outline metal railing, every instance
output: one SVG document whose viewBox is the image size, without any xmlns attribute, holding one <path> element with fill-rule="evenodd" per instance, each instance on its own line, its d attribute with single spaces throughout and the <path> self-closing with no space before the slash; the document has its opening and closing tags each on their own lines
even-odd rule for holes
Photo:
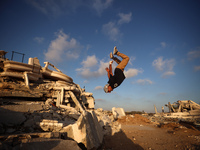
<svg viewBox="0 0 200 150">
<path fill-rule="evenodd" d="M 22 58 L 22 64 L 24 60 L 24 56 L 25 54 L 13 51 L 12 52 L 11 60 L 13 60 L 14 54 L 15 53 L 23 55 Z"/>
</svg>

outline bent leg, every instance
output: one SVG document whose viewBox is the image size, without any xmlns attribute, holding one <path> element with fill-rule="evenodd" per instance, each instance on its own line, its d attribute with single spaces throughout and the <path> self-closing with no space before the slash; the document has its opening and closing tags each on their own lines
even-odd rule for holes
<svg viewBox="0 0 200 150">
<path fill-rule="evenodd" d="M 118 56 L 119 56 L 123 59 L 118 65 L 116 68 L 118 68 L 122 70 L 123 72 L 124 70 L 124 69 L 128 63 L 129 59 L 130 58 L 126 55 L 122 53 L 121 54 L 118 50 L 117 55 Z"/>
<path fill-rule="evenodd" d="M 120 64 L 122 62 L 116 57 L 111 58 L 118 64 Z"/>
</svg>

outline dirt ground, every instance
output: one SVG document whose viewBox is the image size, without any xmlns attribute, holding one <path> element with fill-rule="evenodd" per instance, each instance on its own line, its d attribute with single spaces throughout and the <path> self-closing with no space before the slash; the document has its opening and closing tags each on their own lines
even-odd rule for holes
<svg viewBox="0 0 200 150">
<path fill-rule="evenodd" d="M 133 115 L 135 116 L 126 116 L 120 119 L 118 119 L 118 122 L 120 122 L 122 126 L 122 131 L 112 136 L 106 136 L 104 142 L 104 143 L 101 149 L 104 150 L 200 150 L 200 130 L 195 128 L 191 125 L 187 124 L 171 123 L 160 125 L 159 126 L 154 123 L 150 122 L 147 118 L 137 114 Z"/>
</svg>

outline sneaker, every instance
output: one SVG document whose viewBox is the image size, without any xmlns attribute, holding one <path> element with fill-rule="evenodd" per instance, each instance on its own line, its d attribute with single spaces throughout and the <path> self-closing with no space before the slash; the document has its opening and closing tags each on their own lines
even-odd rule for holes
<svg viewBox="0 0 200 150">
<path fill-rule="evenodd" d="M 114 55 L 116 55 L 118 51 L 116 46 L 115 45 L 113 52 Z"/>
<path fill-rule="evenodd" d="M 110 56 L 110 58 L 113 59 L 113 55 L 111 51 Z"/>
</svg>

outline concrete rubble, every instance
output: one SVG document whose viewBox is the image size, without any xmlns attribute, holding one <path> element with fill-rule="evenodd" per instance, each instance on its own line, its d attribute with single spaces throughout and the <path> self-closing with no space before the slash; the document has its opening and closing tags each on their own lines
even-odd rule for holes
<svg viewBox="0 0 200 150">
<path fill-rule="evenodd" d="M 126 115 L 123 108 L 117 108 L 113 107 L 112 110 L 113 115 L 115 119 L 122 118 L 120 117 L 126 116 Z"/>
<path fill-rule="evenodd" d="M 48 62 L 45 62 L 45 67 L 41 67 L 38 58 L 30 58 L 28 64 L 12 61 L 5 58 L 6 51 L 0 51 L 0 149 L 39 149 L 45 146 L 49 146 L 49 149 L 61 149 L 64 144 L 71 145 L 68 149 L 78 149 L 83 148 L 92 149 L 96 149 L 102 145 L 104 135 L 111 135 L 121 131 L 121 125 L 115 121 L 115 117 L 108 112 L 101 109 L 95 110 L 95 100 L 92 93 L 87 92 L 78 85 L 74 83 L 72 78 L 64 74 L 53 65 Z M 49 69 L 48 66 L 53 67 L 55 71 Z M 37 146 L 32 143 L 34 142 L 39 144 Z"/>
<path fill-rule="evenodd" d="M 159 126 L 162 124 L 167 124 L 172 122 L 179 123 L 184 123 L 189 124 L 195 127 L 200 127 L 200 105 L 191 100 L 178 100 L 176 103 L 175 101 L 172 105 L 169 101 L 165 106 L 169 109 L 169 112 L 165 112 L 159 113 L 158 114 L 156 106 L 154 105 L 155 111 L 156 113 L 152 116 L 148 118 L 154 123 Z"/>
</svg>

